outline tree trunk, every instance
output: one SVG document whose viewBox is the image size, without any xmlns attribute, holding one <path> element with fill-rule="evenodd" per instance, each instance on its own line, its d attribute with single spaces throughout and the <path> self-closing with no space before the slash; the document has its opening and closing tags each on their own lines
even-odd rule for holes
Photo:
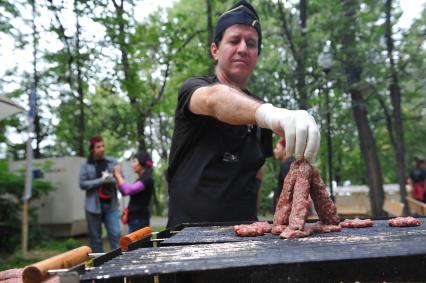
<svg viewBox="0 0 426 283">
<path fill-rule="evenodd" d="M 383 206 L 384 196 L 382 174 L 375 140 L 368 120 L 366 104 L 359 87 L 361 80 L 362 66 L 357 58 L 356 41 L 356 15 L 359 4 L 357 0 L 342 0 L 344 19 L 343 27 L 345 27 L 342 38 L 342 47 L 345 58 L 343 62 L 348 84 L 348 90 L 351 96 L 351 104 L 354 117 L 357 127 L 360 146 L 366 170 L 365 172 L 369 189 L 372 217 L 377 217 L 384 216 Z"/>
<path fill-rule="evenodd" d="M 132 71 L 130 66 L 129 59 L 127 44 L 125 39 L 126 37 L 125 21 L 123 17 L 124 12 L 123 1 L 117 4 L 116 0 L 112 0 L 113 3 L 116 10 L 117 16 L 119 34 L 118 37 L 118 42 L 121 55 L 121 60 L 124 76 L 124 86 L 127 92 L 127 95 L 130 101 L 132 107 L 135 111 L 137 117 L 135 118 L 137 131 L 138 149 L 141 150 L 146 150 L 145 134 L 144 129 L 145 129 L 146 117 L 143 110 L 138 109 L 139 105 L 138 104 L 137 95 L 133 93 L 130 86 L 132 83 L 136 74 Z"/>
<path fill-rule="evenodd" d="M 307 18 L 308 0 L 300 0 L 299 7 L 300 18 L 300 22 L 301 42 L 298 48 L 296 74 L 297 72 L 297 88 L 300 100 L 300 105 L 299 103 L 300 108 L 305 110 L 309 108 L 309 106 L 306 88 L 305 73 L 305 65 L 307 45 Z"/>
<path fill-rule="evenodd" d="M 68 73 L 65 78 L 70 88 L 72 95 L 72 99 L 75 99 L 74 90 L 75 92 L 75 74 L 73 68 L 74 67 L 78 68 L 77 81 L 77 96 L 79 115 L 78 119 L 72 124 L 75 126 L 75 132 L 73 132 L 72 136 L 74 140 L 72 144 L 77 153 L 78 156 L 84 156 L 84 142 L 85 144 L 84 135 L 85 128 L 84 123 L 84 100 L 82 84 L 81 71 L 81 58 L 79 58 L 79 50 L 80 46 L 79 39 L 80 27 L 78 22 L 77 22 L 76 41 L 77 39 L 76 45 L 77 47 L 76 54 L 73 53 L 71 40 L 67 37 L 65 32 L 65 28 L 61 21 L 61 17 L 58 12 L 58 9 L 54 5 L 52 0 L 47 0 L 50 4 L 50 8 L 53 12 L 58 24 L 58 33 L 61 40 L 65 47 L 67 54 L 67 65 Z M 75 1 L 74 4 L 77 21 L 79 16 L 77 14 L 76 6 L 78 1 Z M 75 63 L 73 62 L 78 61 Z"/>
<path fill-rule="evenodd" d="M 405 151 L 404 138 L 403 123 L 401 113 L 401 96 L 397 72 L 393 56 L 394 42 L 392 36 L 392 24 L 391 20 L 392 0 L 386 0 L 385 9 L 386 15 L 385 34 L 387 46 L 387 54 L 390 64 L 390 74 L 389 93 L 393 110 L 392 112 L 395 137 L 390 140 L 394 141 L 392 144 L 395 150 L 396 156 L 395 164 L 400 190 L 400 195 L 401 201 L 404 205 L 404 215 L 410 215 L 409 207 L 406 198 L 407 195 L 405 185 Z"/>
<path fill-rule="evenodd" d="M 137 131 L 138 147 L 139 151 L 145 151 L 147 150 L 146 146 L 145 129 L 146 120 L 146 116 L 140 114 L 139 121 L 137 124 Z"/>
<path fill-rule="evenodd" d="M 165 161 L 167 161 L 168 157 L 168 148 L 169 148 L 167 140 L 168 135 L 167 132 L 169 125 L 167 125 L 167 121 L 164 121 L 161 113 L 159 113 L 158 116 L 158 131 L 160 142 L 160 149 L 159 147 L 160 158 Z M 167 120 L 167 115 L 166 118 Z"/>
<path fill-rule="evenodd" d="M 33 83 L 31 91 L 32 93 L 33 91 L 37 94 L 39 78 L 37 70 L 37 55 L 38 39 L 38 35 L 36 26 L 35 22 L 36 14 L 36 5 L 34 0 L 31 1 L 32 9 L 32 17 L 33 39 Z M 37 96 L 35 97 L 34 130 L 35 134 L 36 146 L 33 153 L 35 158 L 42 158 L 41 154 L 40 145 L 43 139 L 40 117 L 38 111 L 38 101 Z"/>
<path fill-rule="evenodd" d="M 310 107 L 308 101 L 306 89 L 305 75 L 305 63 L 307 44 L 306 32 L 307 30 L 306 26 L 307 20 L 307 7 L 308 5 L 307 0 L 300 0 L 299 5 L 300 20 L 301 42 L 299 45 L 296 45 L 291 28 L 292 23 L 287 21 L 287 16 L 284 9 L 282 2 L 278 0 L 277 4 L 279 9 L 282 32 L 283 36 L 287 41 L 289 45 L 291 53 L 296 63 L 296 79 L 297 99 L 299 108 L 303 109 L 307 109 Z"/>
<path fill-rule="evenodd" d="M 80 29 L 79 20 L 78 1 L 76 0 L 74 3 L 74 7 L 76 18 L 76 53 L 77 89 L 79 105 L 79 115 L 78 134 L 77 132 L 78 138 L 78 156 L 85 156 L 84 152 L 85 132 L 85 123 L 84 100 L 83 82 L 82 75 L 82 70 L 80 54 Z"/>
</svg>

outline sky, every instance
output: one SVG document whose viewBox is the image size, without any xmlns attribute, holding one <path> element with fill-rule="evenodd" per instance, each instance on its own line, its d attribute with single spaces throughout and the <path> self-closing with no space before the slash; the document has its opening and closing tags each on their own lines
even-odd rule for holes
<svg viewBox="0 0 426 283">
<path fill-rule="evenodd" d="M 0 34 L 0 77 L 4 76 L 5 71 L 11 67 L 18 66 L 19 70 L 28 70 L 30 73 L 32 69 L 32 55 L 31 46 L 25 50 L 17 51 L 14 47 L 12 41 L 5 36 Z M 403 13 L 396 27 L 402 29 L 408 29 L 414 18 L 418 18 L 423 8 L 426 4 L 426 0 L 400 0 L 400 3 Z M 137 1 L 136 12 L 135 16 L 137 20 L 142 21 L 151 13 L 158 9 L 160 7 L 171 7 L 176 0 L 145 0 L 143 1 Z M 56 39 L 52 38 L 43 38 L 43 40 L 49 44 L 50 51 L 60 48 L 54 43 Z M 13 137 L 8 137 L 17 142 L 21 142 L 27 138 L 25 134 L 18 136 L 12 132 Z M 48 16 L 41 19 L 39 24 L 47 28 L 51 20 Z M 5 87 L 4 91 L 10 91 L 16 88 L 18 85 L 10 84 Z M 94 31 L 91 36 L 102 36 L 102 33 Z M 25 11 L 27 14 L 25 16 L 30 19 L 31 17 L 31 11 Z M 31 30 L 27 26 L 27 30 L 23 30 L 23 32 L 31 34 Z M 25 105 L 27 102 L 23 101 L 19 103 L 25 108 L 29 108 Z M 21 23 L 16 21 L 15 26 L 25 26 Z M 43 14 L 50 14 L 48 13 L 42 13 Z M 71 15 L 69 18 L 73 18 Z M 57 103 L 60 103 L 59 99 Z"/>
<path fill-rule="evenodd" d="M 400 0 L 400 5 L 402 9 L 403 13 L 398 24 L 398 26 L 404 28 L 408 28 L 410 25 L 413 19 L 416 18 L 420 17 L 420 14 L 426 4 L 426 0 Z"/>
</svg>

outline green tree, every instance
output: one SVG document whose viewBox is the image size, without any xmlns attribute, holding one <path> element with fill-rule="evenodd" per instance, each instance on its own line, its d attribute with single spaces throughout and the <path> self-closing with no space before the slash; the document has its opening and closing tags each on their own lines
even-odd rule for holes
<svg viewBox="0 0 426 283">
<path fill-rule="evenodd" d="M 25 181 L 25 176 L 10 173 L 6 161 L 0 161 L 0 251 L 12 252 L 20 243 L 20 237 L 16 237 L 21 234 L 21 211 L 21 199 Z M 30 247 L 40 242 L 40 239 L 44 236 L 37 224 L 37 211 L 34 209 L 30 209 L 29 214 L 30 226 L 29 245 Z M 36 200 L 45 195 L 53 189 L 49 182 L 41 180 L 34 180 L 32 188 L 32 200 Z"/>
</svg>

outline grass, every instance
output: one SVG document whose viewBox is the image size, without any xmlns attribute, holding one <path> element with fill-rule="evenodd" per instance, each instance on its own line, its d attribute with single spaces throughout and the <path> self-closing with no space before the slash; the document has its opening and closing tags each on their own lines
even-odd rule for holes
<svg viewBox="0 0 426 283">
<path fill-rule="evenodd" d="M 10 254 L 1 254 L 0 259 L 0 271 L 15 268 L 21 268 L 26 266 L 40 261 L 58 254 L 62 253 L 80 246 L 81 244 L 79 240 L 72 238 L 68 238 L 66 239 L 52 239 L 45 241 L 41 242 L 40 244 L 28 251 L 25 257 L 22 254 L 20 245 L 18 246 L 14 253 Z"/>
</svg>

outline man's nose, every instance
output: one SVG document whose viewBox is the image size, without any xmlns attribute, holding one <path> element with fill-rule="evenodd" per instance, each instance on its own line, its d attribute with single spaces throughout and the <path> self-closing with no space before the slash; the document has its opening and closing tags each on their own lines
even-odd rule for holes
<svg viewBox="0 0 426 283">
<path fill-rule="evenodd" d="M 245 40 L 243 39 L 242 39 L 239 44 L 238 47 L 238 52 L 244 53 L 247 52 L 247 44 Z"/>
</svg>

